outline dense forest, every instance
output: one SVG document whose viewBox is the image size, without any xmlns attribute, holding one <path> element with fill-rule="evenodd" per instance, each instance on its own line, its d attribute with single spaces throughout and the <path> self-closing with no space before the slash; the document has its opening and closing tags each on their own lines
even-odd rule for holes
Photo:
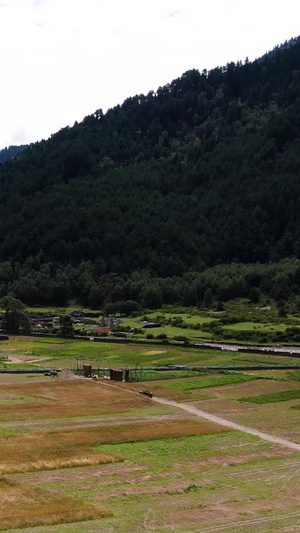
<svg viewBox="0 0 300 533">
<path fill-rule="evenodd" d="M 34 144 L 0 166 L 0 298 L 10 293 L 30 304 L 65 304 L 71 299 L 92 307 L 129 301 L 134 305 L 158 307 L 164 303 L 196 305 L 242 296 L 258 299 L 262 296 L 298 302 L 300 281 L 300 45 L 297 39 L 258 60 L 233 63 L 207 71 L 190 70 L 169 84 L 145 95 L 135 95 L 104 114 L 100 108 L 82 121 L 59 131 L 48 140 Z"/>
</svg>

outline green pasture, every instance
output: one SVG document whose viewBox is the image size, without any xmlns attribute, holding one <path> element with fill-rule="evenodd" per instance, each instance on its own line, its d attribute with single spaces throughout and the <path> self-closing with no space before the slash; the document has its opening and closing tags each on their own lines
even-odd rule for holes
<svg viewBox="0 0 300 533">
<path fill-rule="evenodd" d="M 251 322 L 240 322 L 238 323 L 232 324 L 224 326 L 223 329 L 234 331 L 255 331 L 255 330 L 263 332 L 268 332 L 285 331 L 289 326 L 289 324 L 281 323 L 276 323 L 269 322 L 265 323 Z"/>
<path fill-rule="evenodd" d="M 195 533 L 225 523 L 227 530 L 235 533 L 245 529 L 240 524 L 245 520 L 245 528 L 249 532 L 259 531 L 263 532 L 282 531 L 289 522 L 288 516 L 294 509 L 289 506 L 278 514 L 287 514 L 287 519 L 276 522 L 277 513 L 272 506 L 272 502 L 276 499 L 278 487 L 278 473 L 285 476 L 280 494 L 282 498 L 297 489 L 298 477 L 289 464 L 297 459 L 296 454 L 288 460 L 280 457 L 265 457 L 273 449 L 270 443 L 262 442 L 254 437 L 236 432 L 226 433 L 196 437 L 169 438 L 149 441 L 105 445 L 99 446 L 97 450 L 113 454 L 120 454 L 125 460 L 124 465 L 132 465 L 132 475 L 123 475 L 121 470 L 111 472 L 109 465 L 101 466 L 101 478 L 89 477 L 89 467 L 85 471 L 80 480 L 76 479 L 55 480 L 39 485 L 42 490 L 59 491 L 74 498 L 74 505 L 84 505 L 84 502 L 105 502 L 105 508 L 112 511 L 112 516 L 103 519 L 69 524 L 61 524 L 10 530 L 11 533 L 79 533 L 83 530 L 87 533 L 123 533 L 129 531 L 156 531 L 161 533 L 190 531 Z M 247 518 L 272 518 L 274 513 L 274 524 L 265 523 L 263 530 L 255 524 L 255 529 L 246 525 Z M 228 510 L 228 516 L 211 521 L 220 501 Z M 184 517 L 182 522 L 171 521 L 176 511 Z M 190 523 L 189 518 L 194 511 L 200 519 Z M 254 515 L 251 511 L 251 504 L 258 505 L 259 509 Z M 249 459 L 244 459 L 245 449 L 250 454 Z M 240 526 L 234 527 L 232 515 Z M 129 492 L 133 485 L 137 492 Z M 294 531 L 295 519 L 290 523 Z M 239 509 L 241 514 L 231 515 Z"/>
<path fill-rule="evenodd" d="M 232 374 L 226 374 L 222 376 L 207 378 L 207 377 L 194 380 L 184 380 L 180 382 L 172 383 L 168 383 L 161 386 L 164 388 L 171 388 L 183 390 L 189 390 L 206 388 L 215 387 L 240 383 L 243 383 L 257 379 L 256 375 L 249 375 L 237 372 Z"/>
<path fill-rule="evenodd" d="M 158 310 L 150 313 L 148 312 L 144 314 L 149 318 L 149 320 L 155 322 L 159 317 L 163 317 L 168 320 L 174 320 L 182 319 L 183 324 L 196 324 L 200 323 L 200 325 L 209 323 L 217 319 L 215 317 L 211 317 L 207 311 L 193 310 L 189 312 L 183 312 L 175 313 L 162 311 Z"/>
<path fill-rule="evenodd" d="M 300 399 L 300 390 L 286 390 L 281 392 L 263 395 L 246 397 L 240 399 L 239 401 L 242 402 L 252 403 L 259 404 L 274 403 L 292 400 Z"/>
<path fill-rule="evenodd" d="M 89 468 L 85 469 L 81 479 L 72 479 L 72 475 L 62 481 L 58 479 L 39 485 L 41 489 L 61 492 L 74 498 L 74 504 L 82 505 L 86 502 L 105 502 L 105 508 L 112 511 L 112 516 L 104 519 L 70 524 L 63 524 L 25 529 L 24 533 L 77 533 L 83 531 L 90 533 L 123 533 L 127 531 L 158 531 L 162 533 L 192 531 L 199 531 L 199 522 L 191 524 L 186 513 L 197 512 L 213 509 L 226 493 L 226 505 L 235 507 L 237 502 L 244 500 L 262 502 L 267 506 L 272 499 L 274 487 L 261 482 L 258 486 L 247 474 L 249 469 L 266 470 L 284 466 L 284 459 L 258 458 L 244 462 L 243 457 L 246 449 L 251 454 L 256 454 L 258 449 L 262 454 L 268 453 L 272 446 L 251 436 L 232 431 L 218 434 L 173 438 L 154 439 L 137 442 L 127 442 L 97 446 L 94 450 L 119 456 L 125 459 L 124 465 L 131 465 L 132 474 L 124 474 L 116 468 L 111 473 L 109 464 L 99 467 L 101 478 L 89 477 Z M 186 517 L 180 524 L 166 518 L 166 511 L 172 517 L 175 510 Z M 210 519 L 202 517 L 201 527 L 212 525 Z M 290 482 L 291 486 L 298 480 L 294 478 Z M 22 533 L 18 530 L 9 530 L 13 533 Z M 133 486 L 137 493 L 129 492 Z M 220 467 L 223 473 L 220 477 Z"/>
<path fill-rule="evenodd" d="M 155 439 L 146 439 L 142 441 L 100 445 L 95 447 L 95 451 L 111 454 L 124 458 L 128 461 L 138 462 L 141 461 L 152 465 L 158 473 L 168 471 L 176 461 L 185 462 L 187 455 L 190 460 L 197 459 L 201 454 L 201 458 L 213 455 L 215 446 L 220 446 L 227 438 L 230 434 L 231 440 L 233 432 L 239 437 L 238 433 L 231 431 L 227 432 L 225 431 L 221 433 L 197 436 L 178 437 Z M 250 436 L 250 442 L 252 441 Z"/>
<path fill-rule="evenodd" d="M 171 320 L 174 324 L 163 324 L 158 328 L 154 328 L 146 329 L 144 335 L 151 334 L 155 337 L 161 334 L 165 334 L 170 340 L 177 336 L 185 336 L 192 342 L 196 342 L 202 339 L 207 340 L 216 338 L 216 332 L 213 327 L 210 331 L 208 326 L 213 323 L 215 327 L 219 327 L 217 334 L 218 339 L 222 338 L 222 332 L 226 333 L 231 333 L 231 341 L 234 342 L 234 332 L 240 333 L 244 332 L 250 334 L 261 333 L 273 335 L 277 333 L 284 333 L 289 327 L 300 325 L 300 319 L 289 314 L 284 320 L 278 316 L 278 311 L 273 304 L 272 309 L 250 305 L 248 301 L 238 300 L 227 303 L 225 306 L 224 311 L 220 312 L 193 309 L 182 311 L 177 313 L 163 310 L 154 311 L 145 313 L 148 320 L 155 322 L 161 322 L 165 320 Z M 143 317 L 133 318 L 122 318 L 124 327 L 128 326 L 136 328 L 141 328 L 143 324 L 142 321 Z M 177 325 L 180 318 L 182 321 L 181 326 Z M 246 342 L 252 342 L 249 337 Z M 236 338 L 241 341 L 240 335 Z M 260 342 L 257 339 L 253 342 Z M 229 320 L 228 325 L 225 320 Z M 233 319 L 233 323 L 229 322 Z"/>
<path fill-rule="evenodd" d="M 200 339 L 209 340 L 212 338 L 212 334 L 208 332 L 202 331 L 201 329 L 197 330 L 188 327 L 186 328 L 182 328 L 174 326 L 168 324 L 161 327 L 148 329 L 145 330 L 145 336 L 148 334 L 153 334 L 156 338 L 158 335 L 165 334 L 170 340 L 177 336 L 182 336 L 187 337 L 192 342 L 199 342 Z"/>
<path fill-rule="evenodd" d="M 216 357 L 220 364 L 228 359 L 228 354 L 224 352 L 209 350 L 185 349 L 181 346 L 155 345 L 141 345 L 83 341 L 75 339 L 62 339 L 23 337 L 25 338 L 15 337 L 7 341 L 2 342 L 0 346 L 2 353 L 8 356 L 13 355 L 22 355 L 39 359 L 31 366 L 56 366 L 60 364 L 64 367 L 74 368 L 83 362 L 105 367 L 110 366 L 114 367 L 123 366 L 146 366 L 176 364 L 201 365 L 213 364 Z"/>
<path fill-rule="evenodd" d="M 176 336 L 184 336 L 189 338 L 193 342 L 194 339 L 196 341 L 202 338 L 207 339 L 211 339 L 212 335 L 208 332 L 202 330 L 200 326 L 210 323 L 215 320 L 214 318 L 195 316 L 191 316 L 188 314 L 181 314 L 177 316 L 170 313 L 165 313 L 159 314 L 156 312 L 151 314 L 147 312 L 147 316 L 150 322 L 157 322 L 157 316 L 166 318 L 167 319 L 175 319 L 179 317 L 183 319 L 182 323 L 185 327 L 172 326 L 171 324 L 167 324 L 154 328 L 147 328 L 142 331 L 144 331 L 143 338 L 149 333 L 155 337 L 158 335 L 165 334 L 170 339 Z M 143 326 L 143 321 L 141 321 L 141 317 L 133 318 L 121 317 L 122 322 L 121 326 L 141 329 Z M 194 329 L 188 326 L 199 324 L 199 329 Z"/>
<path fill-rule="evenodd" d="M 167 344 L 150 344 L 145 345 L 99 342 L 74 339 L 20 337 L 16 336 L 0 343 L 0 351 L 2 355 L 9 358 L 20 354 L 27 357 L 33 362 L 16 362 L 11 364 L 4 360 L 4 368 L 34 368 L 39 367 L 46 368 L 50 367 L 71 368 L 76 368 L 87 362 L 95 367 L 136 367 L 175 365 L 173 364 L 192 366 L 211 366 L 254 364 L 297 364 L 297 358 L 258 354 L 251 354 L 209 349 L 186 348 L 182 346 L 171 346 Z"/>
</svg>

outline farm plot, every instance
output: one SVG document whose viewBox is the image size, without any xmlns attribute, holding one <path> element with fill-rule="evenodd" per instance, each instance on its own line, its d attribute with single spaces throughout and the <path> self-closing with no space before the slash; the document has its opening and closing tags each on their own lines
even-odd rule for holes
<svg viewBox="0 0 300 533">
<path fill-rule="evenodd" d="M 123 463 L 101 465 L 94 467 L 61 470 L 54 472 L 39 472 L 11 477 L 13 481 L 30 486 L 38 486 L 41 490 L 56 493 L 96 506 L 100 505 L 111 514 L 100 520 L 80 526 L 86 531 L 108 532 L 141 531 L 178 532 L 226 529 L 231 527 L 230 531 L 240 530 L 251 531 L 246 522 L 256 520 L 258 524 L 256 531 L 281 531 L 282 524 L 292 520 L 293 525 L 299 523 L 298 500 L 300 494 L 297 474 L 300 464 L 299 456 L 294 455 L 288 450 L 264 443 L 248 435 L 232 432 L 207 435 L 178 437 L 98 445 L 102 452 L 110 454 L 120 453 L 124 458 Z M 49 530 L 55 532 L 67 531 L 71 533 L 79 530 L 70 525 L 61 529 L 57 527 Z M 266 528 L 265 519 L 269 520 L 270 528 Z M 40 532 L 48 531 L 40 528 Z"/>
<path fill-rule="evenodd" d="M 296 364 L 299 359 L 269 355 L 240 353 L 223 350 L 188 348 L 166 345 L 161 346 L 153 345 L 116 344 L 84 341 L 76 339 L 65 339 L 21 337 L 11 337 L 9 341 L 1 343 L 1 355 L 8 358 L 3 364 L 12 368 L 44 368 L 55 367 L 63 369 L 76 369 L 77 365 L 81 366 L 84 362 L 92 364 L 94 368 L 101 367 L 143 367 L 159 365 L 169 365 L 180 364 L 193 366 L 259 364 L 274 364 L 279 363 Z"/>
<path fill-rule="evenodd" d="M 241 374 L 235 372 L 223 375 L 203 376 L 192 379 L 154 382 L 147 384 L 156 396 L 161 396 L 167 399 L 188 403 L 212 414 L 218 415 L 234 422 L 276 435 L 283 438 L 290 439 L 297 443 L 300 443 L 300 427 L 297 415 L 300 407 L 300 383 L 294 380 L 294 375 L 289 382 L 288 375 L 282 372 L 282 380 L 279 376 L 278 370 L 276 379 L 264 379 L 255 372 Z"/>
<path fill-rule="evenodd" d="M 101 501 L 87 501 L 74 493 L 66 494 L 59 482 L 56 488 L 39 483 L 35 475 L 65 477 L 71 477 L 80 470 L 83 480 L 90 473 L 89 468 L 99 474 L 103 465 L 118 465 L 116 472 L 127 461 L 116 448 L 113 454 L 102 451 L 101 446 L 128 443 L 132 446 L 140 442 L 155 442 L 195 436 L 200 439 L 206 435 L 224 433 L 224 429 L 216 425 L 190 417 L 183 418 L 181 413 L 177 415 L 176 409 L 167 409 L 170 415 L 163 414 L 161 409 L 139 394 L 133 394 L 125 390 L 82 379 L 73 380 L 0 383 L 0 395 L 2 404 L 5 408 L 1 410 L 0 453 L 0 479 L 1 487 L 0 526 L 1 530 L 19 527 L 23 530 L 28 526 L 46 525 L 102 518 L 116 512 L 104 507 Z M 93 414 L 92 425 L 88 422 Z M 131 416 L 139 411 L 140 416 Z M 123 423 L 119 419 L 125 414 Z"/>
<path fill-rule="evenodd" d="M 177 533 L 206 531 L 259 532 L 297 530 L 300 525 L 298 472 L 300 468 L 300 453 L 274 443 L 206 421 L 176 407 L 163 406 L 139 394 L 141 384 L 115 384 L 82 379 L 71 379 L 71 374 L 63 373 L 59 379 L 0 376 L 0 489 L 3 496 L 0 506 L 0 531 L 8 530 L 12 533 L 117 533 L 155 531 L 162 533 L 173 531 Z M 247 398 L 278 394 L 299 390 L 299 384 L 292 375 L 276 371 L 276 379 L 256 379 L 260 373 L 234 373 L 147 382 L 147 386 L 156 396 L 178 401 L 227 419 L 297 442 L 299 399 L 293 399 L 262 404 L 240 400 Z M 183 351 L 151 348 L 134 350 L 127 345 L 125 350 L 101 352 L 101 357 L 117 355 L 123 360 L 143 355 L 147 358 L 182 357 Z M 70 357 L 69 348 L 62 344 L 66 359 Z M 86 343 L 91 349 L 91 356 L 96 358 L 93 343 Z M 229 357 L 225 352 L 214 357 Z M 196 351 L 187 356 L 200 357 Z M 38 357 L 46 356 L 42 350 Z"/>
</svg>

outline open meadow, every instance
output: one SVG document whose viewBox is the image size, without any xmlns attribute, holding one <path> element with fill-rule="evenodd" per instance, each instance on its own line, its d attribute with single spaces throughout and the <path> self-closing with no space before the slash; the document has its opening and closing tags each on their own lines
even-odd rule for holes
<svg viewBox="0 0 300 533">
<path fill-rule="evenodd" d="M 78 376 L 68 369 L 77 367 L 78 361 L 101 366 L 115 366 L 161 364 L 237 364 L 243 362 L 279 362 L 298 363 L 297 359 L 288 357 L 170 347 L 118 345 L 70 340 L 17 337 L 1 343 L 4 368 L 62 368 L 58 378 L 32 374 L 0 374 L 0 530 L 12 533 L 118 533 L 135 532 L 186 533 L 227 531 L 234 532 L 300 531 L 299 496 L 300 446 L 298 450 L 247 433 L 248 427 L 299 445 L 300 370 L 276 370 L 243 371 L 176 377 L 140 383 L 118 383 L 102 379 L 96 381 Z M 246 430 L 237 430 L 196 415 L 193 409 L 199 409 L 210 415 L 244 426 Z M 140 393 L 149 388 L 154 394 L 153 400 Z M 162 404 L 165 399 L 173 404 Z"/>
</svg>

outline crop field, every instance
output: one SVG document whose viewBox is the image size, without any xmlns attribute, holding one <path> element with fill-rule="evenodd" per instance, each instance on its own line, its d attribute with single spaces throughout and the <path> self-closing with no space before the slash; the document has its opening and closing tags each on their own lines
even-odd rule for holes
<svg viewBox="0 0 300 533">
<path fill-rule="evenodd" d="M 163 364 L 183 363 L 204 364 L 231 364 L 237 361 L 297 361 L 291 358 L 199 350 L 170 347 L 118 345 L 56 339 L 12 338 L 1 345 L 6 367 L 40 367 L 59 366 L 63 369 L 59 378 L 30 374 L 22 375 L 0 374 L 0 532 L 21 533 L 123 533 L 129 532 L 186 533 L 228 531 L 233 533 L 244 532 L 300 531 L 299 484 L 300 450 L 247 433 L 247 427 L 300 445 L 300 372 L 287 370 L 236 372 L 177 377 L 147 383 L 146 388 L 155 393 L 152 400 L 138 392 L 146 386 L 142 383 L 118 383 L 100 379 L 95 381 L 77 376 L 66 368 L 76 367 L 78 355 L 85 361 L 100 365 Z M 195 409 L 245 427 L 238 430 L 197 415 Z"/>
<path fill-rule="evenodd" d="M 298 360 L 293 357 L 276 355 L 243 353 L 208 349 L 185 348 L 181 346 L 163 345 L 153 345 L 115 344 L 103 342 L 93 342 L 76 339 L 42 338 L 25 337 L 10 337 L 9 341 L 2 341 L 0 347 L 0 356 L 4 357 L 0 362 L 4 368 L 46 368 L 53 367 L 73 369 L 85 363 L 92 364 L 94 368 L 101 367 L 143 367 L 159 365 L 168 365 L 181 364 L 193 366 L 259 364 L 297 364 Z"/>
</svg>

